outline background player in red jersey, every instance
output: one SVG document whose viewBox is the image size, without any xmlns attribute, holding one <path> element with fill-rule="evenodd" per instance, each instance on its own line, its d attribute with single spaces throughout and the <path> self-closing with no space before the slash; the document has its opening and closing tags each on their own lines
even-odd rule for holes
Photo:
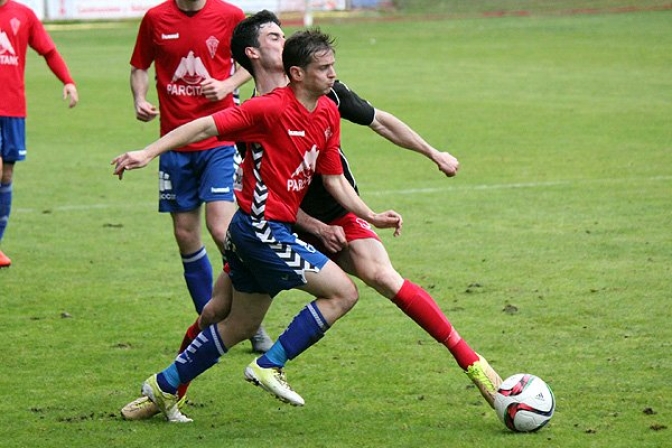
<svg viewBox="0 0 672 448">
<path fill-rule="evenodd" d="M 63 98 L 68 99 L 70 109 L 78 103 L 78 92 L 65 62 L 58 51 L 53 41 L 31 9 L 24 5 L 12 0 L 0 0 L 0 243 L 9 220 L 12 201 L 12 185 L 15 162 L 26 160 L 25 120 L 26 116 L 25 73 L 26 54 L 28 45 L 44 58 L 49 68 L 63 84 Z M 0 268 L 11 266 L 11 259 L 0 250 Z"/>
<path fill-rule="evenodd" d="M 114 159 L 115 173 L 121 177 L 125 170 L 144 166 L 155 156 L 182 143 L 216 135 L 254 142 L 242 164 L 242 181 L 235 191 L 239 207 L 229 227 L 226 252 L 231 269 L 234 292 L 230 314 L 224 320 L 203 330 L 194 341 L 169 367 L 147 379 L 141 391 L 153 401 L 170 421 L 191 421 L 178 410 L 177 386 L 190 381 L 216 363 L 220 357 L 259 325 L 271 304 L 272 298 L 281 291 L 296 288 L 306 291 L 315 297 L 294 319 L 273 345 L 274 359 L 262 364 L 255 360 L 245 368 L 245 377 L 286 402 L 302 406 L 305 400 L 286 383 L 282 369 L 287 361 L 295 358 L 317 342 L 333 324 L 353 307 L 359 297 L 355 285 L 335 263 L 297 238 L 291 228 L 306 190 L 315 174 L 320 173 L 326 188 L 344 207 L 363 219 L 381 228 L 395 228 L 395 236 L 401 232 L 402 219 L 396 212 L 374 213 L 359 197 L 343 175 L 338 151 L 340 143 L 340 119 L 335 105 L 324 97 L 335 81 L 335 58 L 331 38 L 317 30 L 295 33 L 287 42 L 283 54 L 283 64 L 290 80 L 289 86 L 277 89 L 271 94 L 249 100 L 240 107 L 223 111 L 180 127 L 143 150 L 124 154 Z"/>
<path fill-rule="evenodd" d="M 168 0 L 148 10 L 141 22 L 131 60 L 131 73 L 130 80 L 137 120 L 148 122 L 159 115 L 161 135 L 196 118 L 210 115 L 219 110 L 234 106 L 236 89 L 251 78 L 245 70 L 235 70 L 230 48 L 230 42 L 234 27 L 246 16 L 240 8 L 219 0 Z M 161 156 L 159 166 L 159 211 L 171 214 L 175 239 L 182 259 L 185 280 L 198 314 L 212 295 L 213 270 L 201 237 L 201 206 L 205 203 L 205 218 L 207 229 L 222 253 L 227 228 L 235 210 L 233 186 L 237 152 L 233 141 L 222 141 L 212 137 L 176 149 Z M 254 351 L 263 353 L 273 343 L 261 327 L 251 339 Z M 148 71 L 153 63 L 155 71 L 159 110 L 147 100 L 150 79 Z"/>
</svg>

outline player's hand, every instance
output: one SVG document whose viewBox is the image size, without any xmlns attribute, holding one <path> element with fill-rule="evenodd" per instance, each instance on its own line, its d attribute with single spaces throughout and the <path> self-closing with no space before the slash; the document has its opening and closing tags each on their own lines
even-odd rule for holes
<svg viewBox="0 0 672 448">
<path fill-rule="evenodd" d="M 234 90 L 230 84 L 225 81 L 220 81 L 212 78 L 208 78 L 201 83 L 202 91 L 203 95 L 210 101 L 219 101 L 226 97 L 227 95 L 231 94 Z"/>
<path fill-rule="evenodd" d="M 389 210 L 382 213 L 374 214 L 371 220 L 371 224 L 378 228 L 395 228 L 394 235 L 395 237 L 400 235 L 402 230 L 403 220 L 400 214 L 392 210 Z"/>
<path fill-rule="evenodd" d="M 69 108 L 72 108 L 76 106 L 78 102 L 78 94 L 75 84 L 69 83 L 64 85 L 63 90 L 63 100 L 69 100 L 68 103 Z"/>
<path fill-rule="evenodd" d="M 123 173 L 128 170 L 145 167 L 152 159 L 152 158 L 148 156 L 144 150 L 133 151 L 127 152 L 116 157 L 111 161 L 111 165 L 114 165 L 113 175 L 119 176 L 120 181 L 123 177 Z"/>
<path fill-rule="evenodd" d="M 136 112 L 136 119 L 140 121 L 147 122 L 152 120 L 158 116 L 159 112 L 155 106 L 149 102 L 143 100 L 143 101 L 136 102 L 135 106 Z"/>
<path fill-rule="evenodd" d="M 457 159 L 453 156 L 447 152 L 439 152 L 435 160 L 439 170 L 449 177 L 454 177 L 459 169 L 459 163 Z"/>
<path fill-rule="evenodd" d="M 347 244 L 345 233 L 341 226 L 335 226 L 327 225 L 318 232 L 317 236 L 327 250 L 333 253 L 337 253 L 344 249 Z"/>
</svg>

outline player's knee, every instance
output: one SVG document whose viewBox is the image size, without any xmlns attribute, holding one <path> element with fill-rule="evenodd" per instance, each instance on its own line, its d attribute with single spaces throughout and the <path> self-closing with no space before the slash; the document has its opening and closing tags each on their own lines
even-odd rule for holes
<svg viewBox="0 0 672 448">
<path fill-rule="evenodd" d="M 349 285 L 341 290 L 338 298 L 337 299 L 338 306 L 342 309 L 343 314 L 347 313 L 351 309 L 355 306 L 359 298 L 358 290 L 355 284 L 349 281 Z"/>
<path fill-rule="evenodd" d="M 366 284 L 374 289 L 381 294 L 387 297 L 393 296 L 396 291 L 398 291 L 403 283 L 403 277 L 390 266 L 383 266 L 369 271 L 361 278 Z"/>
</svg>

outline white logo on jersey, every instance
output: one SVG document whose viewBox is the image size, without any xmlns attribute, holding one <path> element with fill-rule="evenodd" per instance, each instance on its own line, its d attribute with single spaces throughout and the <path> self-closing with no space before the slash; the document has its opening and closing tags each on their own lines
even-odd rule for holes
<svg viewBox="0 0 672 448">
<path fill-rule="evenodd" d="M 293 173 L 290 179 L 287 180 L 287 191 L 300 191 L 307 187 L 312 180 L 312 177 L 316 167 L 316 163 L 319 153 L 319 151 L 315 144 L 311 149 L 305 153 L 302 162 Z"/>
<path fill-rule="evenodd" d="M 200 57 L 196 57 L 193 51 L 190 51 L 187 56 L 181 59 L 180 63 L 173 76 L 172 82 L 182 79 L 186 83 L 191 85 L 198 84 L 204 79 L 211 78 Z"/>
<path fill-rule="evenodd" d="M 167 86 L 168 93 L 172 95 L 189 96 L 199 96 L 203 93 L 200 85 L 203 80 L 210 78 L 210 74 L 200 58 L 195 56 L 193 51 L 190 51 L 187 56 L 182 58 L 179 65 L 176 70 L 171 81 Z M 182 83 L 175 83 L 181 79 Z"/>
<path fill-rule="evenodd" d="M 13 34 L 15 35 L 17 34 L 19 30 L 21 25 L 21 21 L 15 17 L 10 20 L 10 25 L 12 29 Z"/>
<path fill-rule="evenodd" d="M 206 41 L 206 45 L 208 49 L 211 59 L 215 57 L 219 44 L 220 41 L 215 37 L 214 36 L 210 36 Z"/>
<path fill-rule="evenodd" d="M 288 135 L 290 136 L 305 137 L 305 131 L 301 130 L 301 131 L 288 130 Z"/>
<path fill-rule="evenodd" d="M 0 65 L 11 65 L 18 66 L 19 61 L 15 51 L 7 35 L 4 31 L 0 31 Z"/>
<path fill-rule="evenodd" d="M 161 37 L 161 39 L 164 40 L 170 40 L 179 39 L 179 33 L 167 34 L 163 34 L 162 32 Z"/>
</svg>

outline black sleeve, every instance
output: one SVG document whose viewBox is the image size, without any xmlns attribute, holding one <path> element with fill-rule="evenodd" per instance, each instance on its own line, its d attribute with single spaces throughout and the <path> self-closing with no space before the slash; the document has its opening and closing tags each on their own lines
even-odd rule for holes
<svg viewBox="0 0 672 448">
<path fill-rule="evenodd" d="M 328 96 L 331 100 L 335 102 L 338 108 L 341 118 L 352 122 L 356 124 L 367 126 L 373 122 L 375 115 L 375 108 L 367 101 L 358 96 L 355 92 L 351 91 L 345 84 L 337 80 Z"/>
</svg>

